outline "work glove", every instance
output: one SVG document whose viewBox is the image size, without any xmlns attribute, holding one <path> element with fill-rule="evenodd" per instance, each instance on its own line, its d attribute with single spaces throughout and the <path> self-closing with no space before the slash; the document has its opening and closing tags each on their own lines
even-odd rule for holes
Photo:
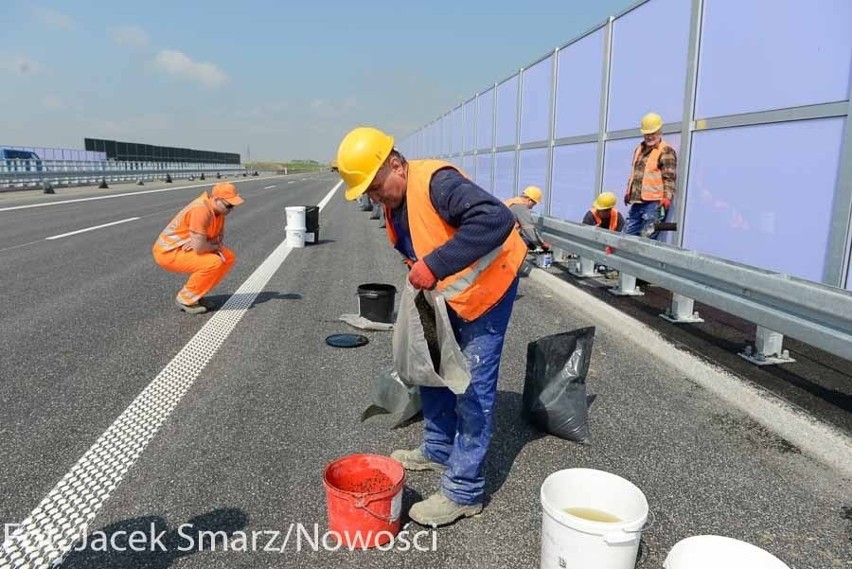
<svg viewBox="0 0 852 569">
<path fill-rule="evenodd" d="M 665 210 L 669 210 L 671 205 L 671 200 L 668 198 L 663 198 L 659 201 L 661 208 L 662 206 Z"/>
<path fill-rule="evenodd" d="M 630 198 L 629 193 L 625 193 L 623 200 L 625 206 L 629 206 L 630 204 Z"/>
<path fill-rule="evenodd" d="M 416 289 L 421 289 L 430 290 L 434 289 L 437 284 L 437 279 L 425 262 L 421 259 L 414 264 L 409 272 L 408 279 L 412 286 Z"/>
<path fill-rule="evenodd" d="M 548 243 L 544 241 L 541 241 L 541 247 L 544 251 L 548 251 L 551 249 L 551 245 Z"/>
</svg>

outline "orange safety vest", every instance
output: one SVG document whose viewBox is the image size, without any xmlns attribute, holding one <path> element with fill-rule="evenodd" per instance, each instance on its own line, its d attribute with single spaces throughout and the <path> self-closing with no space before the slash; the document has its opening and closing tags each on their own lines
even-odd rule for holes
<svg viewBox="0 0 852 569">
<path fill-rule="evenodd" d="M 224 216 L 215 213 L 211 199 L 205 191 L 176 214 L 156 240 L 154 247 L 162 252 L 166 252 L 180 248 L 186 243 L 190 241 L 190 233 L 189 214 L 195 208 L 205 208 L 211 211 L 211 221 L 207 228 L 206 236 L 208 240 L 215 240 L 220 237 L 224 226 Z"/>
<path fill-rule="evenodd" d="M 526 208 L 526 198 L 520 196 L 515 197 L 504 200 L 504 204 L 508 207 L 515 205 L 524 205 Z M 516 218 L 515 225 L 515 229 L 520 231 L 520 223 Z"/>
<path fill-rule="evenodd" d="M 503 243 L 461 271 L 438 281 L 437 289 L 445 298 L 447 302 L 463 320 L 472 321 L 484 314 L 501 300 L 516 277 L 519 269 L 527 254 L 527 248 L 517 232 L 512 231 Z M 408 162 L 408 178 L 406 194 L 408 222 L 414 251 L 418 259 L 422 259 L 454 237 L 457 230 L 441 218 L 431 201 L 429 188 L 434 172 L 447 167 L 455 168 L 452 164 L 438 160 L 413 160 Z M 397 237 L 392 221 L 392 212 L 385 206 L 386 232 L 391 245 L 396 245 Z"/>
<path fill-rule="evenodd" d="M 650 152 L 645 163 L 645 168 L 642 181 L 641 194 L 642 201 L 658 201 L 664 198 L 664 183 L 659 165 L 659 161 L 663 150 L 670 146 L 662 140 Z M 642 144 L 639 144 L 635 151 L 627 191 L 629 196 L 632 187 L 633 179 L 633 174 L 637 162 L 641 156 Z"/>
<path fill-rule="evenodd" d="M 610 216 L 609 225 L 608 229 L 615 232 L 618 224 L 618 214 L 617 209 L 613 207 L 610 211 L 611 211 Z M 589 210 L 592 215 L 595 221 L 597 227 L 600 227 L 602 223 L 602 219 L 593 207 Z"/>
</svg>

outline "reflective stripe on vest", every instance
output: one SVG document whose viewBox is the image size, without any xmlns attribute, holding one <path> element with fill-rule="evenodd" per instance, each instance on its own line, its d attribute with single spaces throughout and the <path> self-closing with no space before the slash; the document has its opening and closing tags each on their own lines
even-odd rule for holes
<svg viewBox="0 0 852 569">
<path fill-rule="evenodd" d="M 187 221 L 188 215 L 192 209 L 197 208 L 212 209 L 209 203 L 209 198 L 206 192 L 191 202 L 175 215 L 166 227 L 160 234 L 157 239 L 155 245 L 165 252 L 180 248 L 190 241 L 190 229 Z M 206 237 L 211 240 L 220 234 L 224 223 L 224 217 L 214 215 Z"/>
<path fill-rule="evenodd" d="M 516 277 L 519 268 L 526 256 L 527 248 L 516 231 L 512 231 L 502 244 L 461 271 L 438 281 L 437 288 L 457 314 L 466 321 L 474 320 L 486 312 L 500 301 Z M 429 188 L 432 177 L 437 170 L 444 168 L 455 168 L 452 164 L 437 160 L 413 160 L 408 163 L 408 177 L 406 193 L 407 212 L 412 242 L 417 258 L 422 259 L 451 239 L 458 230 L 442 220 L 431 201 Z M 386 230 L 390 243 L 395 246 L 397 237 L 392 223 L 387 222 Z M 385 209 L 386 219 L 390 220 L 392 213 Z"/>
<path fill-rule="evenodd" d="M 667 143 L 661 140 L 651 151 L 647 157 L 642 181 L 641 194 L 642 201 L 658 201 L 664 198 L 664 183 L 659 165 L 659 161 L 663 150 L 669 147 Z M 630 180 L 628 188 L 632 188 L 633 178 L 636 164 L 640 157 L 643 145 L 641 144 L 635 149 Z"/>
<path fill-rule="evenodd" d="M 608 230 L 612 231 L 617 231 L 618 219 L 618 214 L 617 209 L 613 207 L 610 211 L 610 217 Z M 589 210 L 593 217 L 595 221 L 597 227 L 601 227 L 603 219 L 598 215 L 596 210 L 593 208 Z"/>
</svg>

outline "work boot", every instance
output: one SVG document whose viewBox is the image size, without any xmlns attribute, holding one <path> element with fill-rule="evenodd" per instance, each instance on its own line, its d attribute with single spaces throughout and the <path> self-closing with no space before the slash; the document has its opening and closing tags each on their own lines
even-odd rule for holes
<svg viewBox="0 0 852 569">
<path fill-rule="evenodd" d="M 193 304 L 189 305 L 184 304 L 177 300 L 175 301 L 179 309 L 189 314 L 202 314 L 208 312 L 208 309 L 204 306 L 198 303 Z"/>
<path fill-rule="evenodd" d="M 409 511 L 409 517 L 419 525 L 435 527 L 449 524 L 463 517 L 470 517 L 481 513 L 483 507 L 481 503 L 469 505 L 459 504 L 439 492 L 426 499 L 413 505 Z"/>
<path fill-rule="evenodd" d="M 390 456 L 401 463 L 406 470 L 418 471 L 429 470 L 437 472 L 442 472 L 447 468 L 443 465 L 431 460 L 424 454 L 420 448 L 410 450 L 394 450 Z"/>
<path fill-rule="evenodd" d="M 217 309 L 217 304 L 213 301 L 203 297 L 199 299 L 198 303 L 209 311 L 213 311 Z"/>
</svg>

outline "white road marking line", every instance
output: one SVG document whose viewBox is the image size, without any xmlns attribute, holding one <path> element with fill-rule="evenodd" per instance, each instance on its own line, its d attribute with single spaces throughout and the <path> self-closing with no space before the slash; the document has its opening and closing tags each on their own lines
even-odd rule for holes
<svg viewBox="0 0 852 569">
<path fill-rule="evenodd" d="M 130 218 L 100 225 L 86 228 L 66 233 L 44 238 L 47 240 L 53 240 L 75 235 L 95 230 L 120 224 L 140 219 L 140 217 L 134 217 Z"/>
<path fill-rule="evenodd" d="M 0 569 L 44 569 L 57 565 L 79 538 L 176 407 L 205 367 L 235 328 L 255 299 L 293 249 L 282 242 L 143 391 L 100 437 L 0 547 Z M 341 180 L 318 205 L 321 210 L 341 185 Z"/>
<path fill-rule="evenodd" d="M 196 188 L 203 188 L 215 185 L 215 181 L 213 184 L 204 184 L 188 186 L 182 186 L 123 193 L 103 196 L 96 196 L 83 198 L 71 199 L 49 202 L 0 208 L 0 212 L 28 209 L 58 205 L 82 202 L 101 200 L 146 194 L 173 191 Z M 240 183 L 254 181 L 256 180 L 232 180 L 231 183 Z"/>
<path fill-rule="evenodd" d="M 272 185 L 264 187 L 264 189 L 271 189 L 276 187 L 276 185 Z"/>
<path fill-rule="evenodd" d="M 343 180 L 340 180 L 328 194 L 321 201 L 318 206 L 321 211 L 327 204 L 334 195 L 338 188 L 343 184 Z"/>
</svg>

